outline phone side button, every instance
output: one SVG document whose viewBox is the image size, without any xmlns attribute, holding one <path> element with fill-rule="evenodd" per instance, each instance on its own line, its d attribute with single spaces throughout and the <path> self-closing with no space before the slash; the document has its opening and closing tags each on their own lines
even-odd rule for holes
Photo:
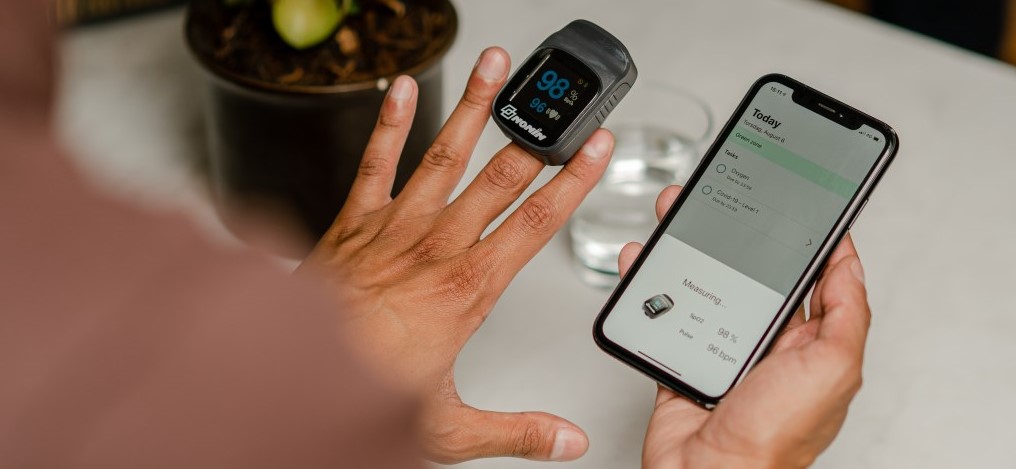
<svg viewBox="0 0 1016 469">
<path fill-rule="evenodd" d="M 862 212 L 863 212 L 866 207 L 867 204 L 870 199 L 865 199 L 860 207 L 853 217 L 848 226 L 848 230 L 850 230 L 853 226 Z"/>
</svg>

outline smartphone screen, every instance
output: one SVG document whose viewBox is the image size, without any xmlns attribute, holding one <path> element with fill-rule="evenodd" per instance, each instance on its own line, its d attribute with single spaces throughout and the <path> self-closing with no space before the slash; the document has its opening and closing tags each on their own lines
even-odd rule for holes
<svg viewBox="0 0 1016 469">
<path fill-rule="evenodd" d="M 850 207 L 858 211 L 865 184 L 876 177 L 876 165 L 895 152 L 895 137 L 889 127 L 784 76 L 770 76 L 757 83 L 714 145 L 630 273 L 612 297 L 596 324 L 599 342 L 624 351 L 628 361 L 666 376 L 672 387 L 687 388 L 710 399 L 722 397 L 764 350 L 762 346 L 798 302 L 808 286 L 807 272 L 826 257 L 840 237 L 835 235 L 837 225 L 845 232 Z"/>
</svg>

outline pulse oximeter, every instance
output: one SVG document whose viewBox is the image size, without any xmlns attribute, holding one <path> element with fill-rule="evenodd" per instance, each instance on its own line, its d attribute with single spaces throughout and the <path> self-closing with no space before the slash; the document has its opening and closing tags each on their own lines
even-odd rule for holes
<svg viewBox="0 0 1016 469">
<path fill-rule="evenodd" d="M 637 78 L 637 69 L 627 49 L 617 38 L 593 23 L 577 19 L 546 39 L 517 69 L 494 100 L 492 114 L 495 122 L 510 139 L 549 165 L 563 165 L 575 154 L 629 91 Z"/>
</svg>

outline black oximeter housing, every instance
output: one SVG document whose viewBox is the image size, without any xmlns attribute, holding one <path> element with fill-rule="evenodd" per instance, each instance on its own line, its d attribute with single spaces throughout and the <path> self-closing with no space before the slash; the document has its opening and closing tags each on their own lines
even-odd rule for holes
<svg viewBox="0 0 1016 469">
<path fill-rule="evenodd" d="M 549 165 L 564 165 L 602 124 L 620 100 L 627 94 L 637 77 L 637 69 L 625 46 L 611 34 L 589 21 L 576 20 L 548 38 L 531 54 L 515 72 L 495 99 L 492 110 L 493 119 L 507 136 Z"/>
</svg>

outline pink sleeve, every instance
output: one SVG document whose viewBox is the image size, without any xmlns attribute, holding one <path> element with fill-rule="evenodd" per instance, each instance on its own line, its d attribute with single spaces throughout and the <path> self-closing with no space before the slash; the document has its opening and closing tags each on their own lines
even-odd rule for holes
<svg viewBox="0 0 1016 469">
<path fill-rule="evenodd" d="M 57 150 L 47 129 L 52 87 L 51 23 L 47 22 L 48 0 L 9 0 L 0 16 L 0 191 L 0 468 L 376 468 L 415 467 L 421 464 L 413 444 L 412 405 L 380 388 L 343 347 L 338 314 L 319 292 L 249 256 L 221 252 L 207 245 L 182 217 L 144 213 L 103 199 L 82 183 Z"/>
<path fill-rule="evenodd" d="M 56 154 L 44 133 L 16 132 L 0 125 L 0 345 L 0 467 L 33 468 L 346 468 L 408 467 L 420 465 L 413 443 L 411 406 L 380 388 L 342 346 L 339 316 L 318 291 L 250 256 L 224 253 L 207 246 L 182 217 L 150 215 L 106 201 L 89 192 Z"/>
</svg>

